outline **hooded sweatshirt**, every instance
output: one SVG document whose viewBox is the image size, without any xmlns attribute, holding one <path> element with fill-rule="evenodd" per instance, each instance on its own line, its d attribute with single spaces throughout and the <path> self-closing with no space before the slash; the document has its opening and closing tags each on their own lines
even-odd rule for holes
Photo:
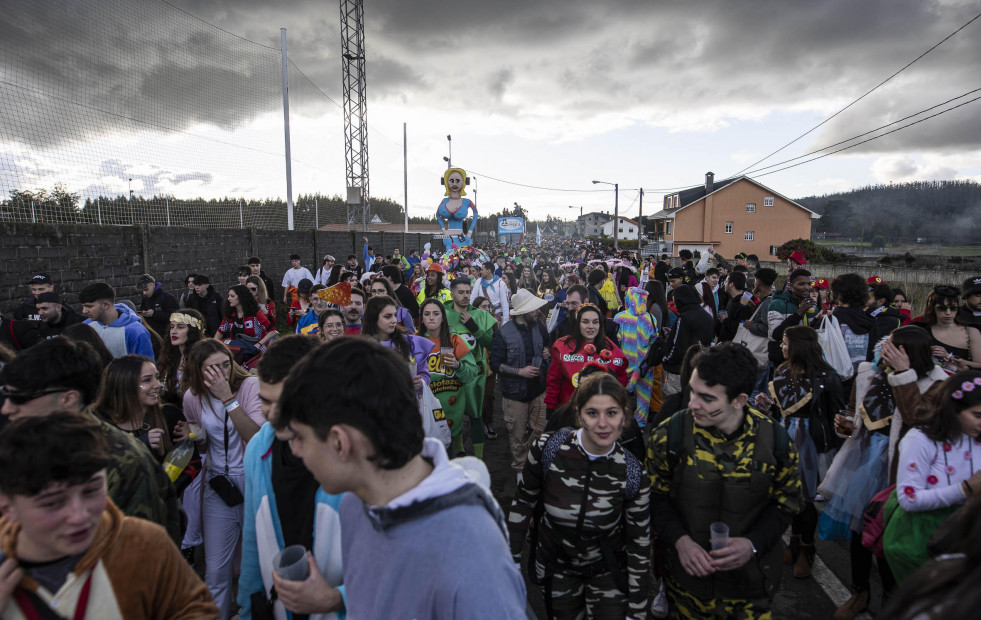
<svg viewBox="0 0 981 620">
<path fill-rule="evenodd" d="M 652 316 L 647 310 L 647 292 L 641 288 L 634 287 L 626 290 L 625 297 L 625 310 L 617 314 L 613 319 L 619 326 L 621 347 L 628 360 L 628 391 L 634 392 L 637 397 L 637 405 L 634 415 L 640 425 L 645 427 L 650 408 L 650 400 L 653 387 L 653 368 L 644 376 L 640 376 L 639 365 L 646 356 L 652 340 L 657 333 L 657 325 Z"/>
<path fill-rule="evenodd" d="M 504 513 L 486 488 L 472 481 L 463 469 L 449 461 L 439 440 L 425 438 L 421 455 L 434 466 L 433 472 L 417 486 L 383 506 L 369 506 L 352 492 L 344 495 L 340 511 L 347 613 L 350 618 L 525 619 L 526 588 L 518 566 L 511 559 Z"/>
<path fill-rule="evenodd" d="M 699 343 L 703 345 L 710 345 L 714 337 L 714 319 L 701 308 L 702 299 L 691 285 L 681 285 L 675 291 L 674 300 L 679 313 L 679 317 L 672 330 L 663 363 L 664 371 L 679 375 L 681 365 L 690 346 Z"/>
<path fill-rule="evenodd" d="M 125 304 L 115 304 L 115 308 L 119 314 L 118 318 L 109 325 L 90 319 L 84 321 L 96 330 L 114 358 L 129 354 L 136 354 L 143 355 L 151 359 L 155 358 L 149 333 L 138 315 Z"/>
</svg>

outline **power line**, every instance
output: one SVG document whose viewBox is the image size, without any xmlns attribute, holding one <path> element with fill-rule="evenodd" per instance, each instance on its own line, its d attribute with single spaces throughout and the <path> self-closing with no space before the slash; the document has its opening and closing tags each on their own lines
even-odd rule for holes
<svg viewBox="0 0 981 620">
<path fill-rule="evenodd" d="M 613 190 L 601 189 L 581 189 L 561 188 L 545 187 L 526 184 L 510 181 L 494 177 L 482 172 L 470 170 L 470 174 L 482 178 L 486 178 L 503 183 L 522 187 L 549 191 L 564 192 L 587 193 L 608 192 Z"/>
<path fill-rule="evenodd" d="M 793 144 L 799 140 L 830 121 L 846 110 L 854 105 L 921 59 L 965 28 L 975 21 L 981 18 L 981 12 L 963 25 L 901 68 L 856 99 L 845 106 L 830 116 L 794 139 L 771 153 L 728 177 L 730 178 L 738 176 Z"/>
<path fill-rule="evenodd" d="M 760 177 L 764 176 L 799 166 L 858 146 L 878 139 L 933 118 L 947 113 L 976 101 L 981 100 L 981 96 L 975 98 L 934 114 L 882 134 L 845 147 L 818 156 L 811 159 L 757 175 L 755 176 Z"/>
<path fill-rule="evenodd" d="M 981 91 L 981 88 L 977 88 L 943 102 L 909 115 L 905 117 L 852 137 L 814 150 L 799 156 L 749 171 L 745 176 L 749 176 L 759 172 L 801 159 L 820 152 L 846 143 L 868 135 L 905 121 L 930 111 L 977 92 Z"/>
</svg>

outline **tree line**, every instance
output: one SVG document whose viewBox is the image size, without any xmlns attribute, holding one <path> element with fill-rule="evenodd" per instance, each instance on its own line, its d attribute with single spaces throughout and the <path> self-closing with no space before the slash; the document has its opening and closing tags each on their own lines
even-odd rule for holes
<svg viewBox="0 0 981 620">
<path fill-rule="evenodd" d="M 880 237 L 893 243 L 911 242 L 916 240 L 947 245 L 974 244 L 981 238 L 981 184 L 974 181 L 922 181 L 887 185 L 870 185 L 843 192 L 795 199 L 798 203 L 822 215 L 813 225 L 812 232 L 857 239 L 863 238 L 867 241 Z"/>
</svg>

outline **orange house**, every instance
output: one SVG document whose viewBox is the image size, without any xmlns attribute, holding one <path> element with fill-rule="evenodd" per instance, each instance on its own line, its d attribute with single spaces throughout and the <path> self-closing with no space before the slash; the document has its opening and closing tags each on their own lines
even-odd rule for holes
<svg viewBox="0 0 981 620">
<path fill-rule="evenodd" d="M 665 196 L 663 210 L 653 215 L 656 244 L 674 256 L 682 249 L 703 251 L 712 245 L 721 256 L 729 258 L 740 252 L 755 254 L 764 261 L 775 254 L 778 247 L 787 241 L 796 238 L 810 239 L 811 221 L 820 215 L 748 177 L 742 176 L 715 182 L 713 172 L 707 172 L 704 186 L 698 186 Z"/>
</svg>

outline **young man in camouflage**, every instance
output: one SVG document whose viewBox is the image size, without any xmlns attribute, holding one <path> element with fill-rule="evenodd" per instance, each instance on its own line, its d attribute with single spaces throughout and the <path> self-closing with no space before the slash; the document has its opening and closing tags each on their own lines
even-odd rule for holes
<svg viewBox="0 0 981 620">
<path fill-rule="evenodd" d="M 444 302 L 450 332 L 458 335 L 466 341 L 473 351 L 473 355 L 478 367 L 478 374 L 469 391 L 465 392 L 468 403 L 464 413 L 471 418 L 471 438 L 475 455 L 479 458 L 483 459 L 484 427 L 481 417 L 487 369 L 486 353 L 492 346 L 495 320 L 492 315 L 471 305 L 470 301 L 472 286 L 469 278 L 454 279 L 450 284 L 451 300 Z M 454 446 L 458 456 L 463 447 L 462 440 L 463 434 L 458 434 L 459 444 Z"/>
<path fill-rule="evenodd" d="M 6 396 L 0 414 L 11 420 L 28 417 L 44 417 L 61 412 L 75 412 L 96 420 L 87 408 L 97 395 L 102 370 L 95 352 L 89 345 L 64 338 L 55 338 L 44 341 L 20 354 L 0 370 L 0 381 Z M 136 439 L 104 421 L 98 421 L 108 445 L 110 460 L 106 472 L 109 496 L 124 514 L 149 520 L 165 527 L 176 544 L 181 543 L 180 517 L 176 494 L 168 477 L 147 448 Z"/>
<path fill-rule="evenodd" d="M 742 344 L 726 343 L 709 348 L 698 360 L 689 384 L 691 393 L 690 408 L 677 413 L 654 430 L 648 446 L 648 470 L 651 478 L 653 521 L 660 543 L 664 546 L 666 594 L 674 613 L 680 617 L 718 616 L 769 619 L 771 602 L 779 584 L 782 568 L 782 535 L 803 502 L 796 450 L 782 426 L 746 405 L 756 379 L 756 359 Z M 728 546 L 710 552 L 710 524 L 723 521 L 729 528 Z"/>
</svg>

